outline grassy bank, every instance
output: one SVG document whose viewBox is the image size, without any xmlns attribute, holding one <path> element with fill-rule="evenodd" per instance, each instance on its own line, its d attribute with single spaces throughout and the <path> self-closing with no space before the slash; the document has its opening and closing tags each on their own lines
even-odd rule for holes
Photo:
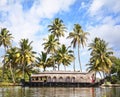
<svg viewBox="0 0 120 97">
<path fill-rule="evenodd" d="M 0 86 L 19 86 L 20 84 L 19 83 L 15 83 L 5 82 L 0 82 Z"/>
</svg>

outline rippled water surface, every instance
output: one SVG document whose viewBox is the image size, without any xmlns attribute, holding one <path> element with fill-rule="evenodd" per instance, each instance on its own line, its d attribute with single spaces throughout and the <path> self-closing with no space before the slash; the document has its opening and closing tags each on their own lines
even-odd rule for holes
<svg viewBox="0 0 120 97">
<path fill-rule="evenodd" d="M 26 88 L 18 87 L 0 87 L 0 97 L 120 97 L 120 87 L 108 88 L 62 88 L 46 87 L 48 88 L 44 87 L 40 88 L 41 87 L 34 88 L 24 87 Z"/>
</svg>

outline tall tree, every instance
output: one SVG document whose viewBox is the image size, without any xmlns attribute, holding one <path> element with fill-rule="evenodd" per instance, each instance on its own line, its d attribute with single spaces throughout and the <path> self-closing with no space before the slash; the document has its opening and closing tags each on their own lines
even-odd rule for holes
<svg viewBox="0 0 120 97">
<path fill-rule="evenodd" d="M 10 34 L 8 30 L 6 28 L 2 28 L 0 34 L 0 46 L 2 46 L 3 45 L 5 49 L 5 53 L 6 51 L 6 50 L 10 45 L 11 47 L 11 41 L 13 37 L 12 38 L 12 34 Z"/>
<path fill-rule="evenodd" d="M 73 48 L 76 48 L 76 45 L 78 45 L 78 57 L 80 68 L 81 73 L 82 71 L 82 69 L 80 57 L 80 49 L 81 45 L 83 48 L 86 44 L 87 38 L 87 36 L 89 33 L 83 31 L 81 26 L 78 24 L 74 24 L 73 32 L 70 32 L 68 37 L 66 38 L 71 38 L 72 39 L 71 44 L 72 46 L 73 44 Z"/>
<path fill-rule="evenodd" d="M 58 50 L 55 57 L 58 64 L 58 71 L 59 69 L 60 64 L 63 64 L 64 66 L 65 67 L 69 65 L 70 65 L 70 63 L 74 60 L 73 51 L 68 49 L 70 48 L 70 45 L 67 49 L 66 46 L 63 44 Z M 66 71 L 66 68 L 65 69 Z"/>
<path fill-rule="evenodd" d="M 15 47 L 11 47 L 13 48 L 8 49 L 5 55 L 4 61 L 5 63 L 4 62 L 5 66 L 10 67 L 7 69 L 9 69 L 11 74 L 13 83 L 15 83 L 15 74 L 14 76 L 15 72 L 15 68 L 16 68 L 18 64 L 17 65 L 18 60 L 17 57 L 18 49 Z"/>
<path fill-rule="evenodd" d="M 35 59 L 37 59 L 36 62 L 38 67 L 41 67 L 42 66 L 44 70 L 45 71 L 46 71 L 46 67 L 51 67 L 53 64 L 51 58 L 50 60 L 50 56 L 49 59 L 47 55 L 49 54 L 42 52 L 41 52 L 40 56 Z"/>
<path fill-rule="evenodd" d="M 39 73 L 33 68 L 35 67 L 35 63 L 33 63 L 25 65 L 24 70 L 24 75 L 26 79 L 27 81 L 29 77 L 29 80 L 31 75 L 33 73 Z M 20 65 L 18 65 L 18 67 L 16 71 L 17 79 L 21 79 L 21 76 L 23 72 L 23 67 Z"/>
<path fill-rule="evenodd" d="M 112 66 L 112 62 L 110 58 L 113 53 L 109 47 L 108 49 L 108 43 L 107 43 L 103 40 L 99 38 L 95 38 L 93 42 L 93 44 L 92 42 L 89 46 L 89 50 L 93 50 L 91 52 L 90 65 L 89 63 L 90 67 L 90 70 L 93 70 L 94 72 L 94 70 L 98 72 L 100 72 L 100 71 L 104 73 L 105 74 L 106 73 L 110 73 L 111 68 Z"/>
<path fill-rule="evenodd" d="M 60 43 L 59 43 L 58 39 L 55 39 L 55 36 L 52 34 L 51 33 L 48 37 L 48 39 L 44 39 L 45 42 L 43 43 L 45 51 L 46 51 L 46 53 L 54 54 L 58 48 Z"/>
<path fill-rule="evenodd" d="M 58 49 L 60 43 L 59 43 L 58 39 L 55 39 L 55 36 L 52 34 L 51 33 L 48 37 L 48 39 L 43 39 L 45 40 L 44 44 L 43 42 L 44 48 L 47 54 L 52 54 L 52 56 L 54 56 L 54 54 L 55 54 L 57 49 Z M 53 69 L 56 69 L 54 68 L 55 66 L 55 59 L 52 60 L 54 60 Z M 55 57 L 53 57 L 53 58 L 54 58 Z"/>
<path fill-rule="evenodd" d="M 24 72 L 25 74 L 24 70 L 25 72 L 25 67 L 28 65 L 33 64 L 31 63 L 35 62 L 35 56 L 36 52 L 34 52 L 32 46 L 31 47 L 32 41 L 30 43 L 28 39 L 21 39 L 20 43 L 20 47 L 19 51 L 20 55 L 19 57 L 19 61 L 22 66 L 23 70 L 23 78 L 25 78 L 24 75 L 25 77 Z"/>
<path fill-rule="evenodd" d="M 11 41 L 13 37 L 12 37 L 12 34 L 9 33 L 9 31 L 6 28 L 2 28 L 0 32 L 0 46 L 3 46 L 5 50 L 5 53 L 6 53 L 8 47 L 11 46 Z M 4 64 L 3 64 L 3 71 L 2 71 L 3 73 L 2 73 L 2 81 L 4 79 Z M 4 62 L 3 62 L 4 63 Z"/>
<path fill-rule="evenodd" d="M 55 18 L 51 25 L 48 25 L 49 30 L 52 34 L 56 36 L 59 41 L 59 37 L 64 36 L 64 32 L 66 32 L 66 28 L 62 20 L 58 18 Z"/>
</svg>

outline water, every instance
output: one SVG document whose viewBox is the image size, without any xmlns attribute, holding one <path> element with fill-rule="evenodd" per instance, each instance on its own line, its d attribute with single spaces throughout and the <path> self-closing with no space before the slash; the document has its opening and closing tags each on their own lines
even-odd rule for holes
<svg viewBox="0 0 120 97">
<path fill-rule="evenodd" d="M 61 88 L 47 87 L 49 88 L 44 87 L 40 88 L 41 87 L 37 88 L 33 88 L 25 87 L 26 88 L 18 87 L 0 87 L 0 97 L 120 97 L 120 87 L 108 88 L 109 87 L 105 88 Z"/>
</svg>

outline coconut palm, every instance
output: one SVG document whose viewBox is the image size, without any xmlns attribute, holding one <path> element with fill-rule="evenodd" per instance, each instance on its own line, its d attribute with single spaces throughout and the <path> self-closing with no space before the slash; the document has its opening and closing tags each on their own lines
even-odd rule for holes
<svg viewBox="0 0 120 97">
<path fill-rule="evenodd" d="M 5 53 L 6 51 L 6 50 L 10 45 L 11 47 L 11 39 L 13 38 L 12 35 L 13 34 L 10 34 L 8 30 L 6 28 L 2 28 L 0 34 L 0 46 L 2 46 L 3 45 L 5 49 Z"/>
<path fill-rule="evenodd" d="M 52 34 L 48 36 L 48 39 L 43 39 L 45 40 L 44 44 L 43 42 L 44 48 L 47 54 L 52 54 L 53 57 L 55 53 L 58 48 L 60 43 L 59 43 L 58 39 L 55 39 L 55 36 Z M 54 56 L 52 60 L 54 60 L 53 69 L 56 69 L 54 68 L 55 66 L 55 61 Z"/>
<path fill-rule="evenodd" d="M 92 70 L 95 70 L 99 72 L 102 71 L 100 72 L 109 73 L 110 71 L 112 66 L 112 62 L 110 58 L 113 53 L 109 47 L 108 49 L 108 43 L 107 43 L 103 40 L 102 40 L 99 38 L 95 38 L 93 42 L 93 44 L 92 42 L 89 46 L 89 50 L 93 50 L 91 52 L 90 64 L 88 64 L 92 66 L 90 66 Z"/>
<path fill-rule="evenodd" d="M 38 60 L 36 62 L 38 67 L 43 67 L 44 71 L 46 71 L 46 67 L 51 67 L 53 64 L 51 58 L 50 60 L 50 56 L 48 59 L 47 54 L 48 53 L 41 52 L 40 56 L 36 58 Z"/>
<path fill-rule="evenodd" d="M 74 60 L 73 51 L 68 49 L 70 48 L 70 45 L 67 49 L 66 46 L 63 44 L 58 50 L 55 57 L 58 64 L 58 71 L 59 69 L 60 64 L 63 64 L 66 71 L 66 66 L 70 65 L 70 63 Z"/>
<path fill-rule="evenodd" d="M 24 70 L 24 74 L 25 78 L 28 78 L 30 79 L 30 75 L 33 73 L 39 73 L 33 68 L 35 67 L 35 63 L 31 64 L 25 65 Z M 21 76 L 23 72 L 23 67 L 20 65 L 18 65 L 16 72 L 17 77 L 15 78 L 17 79 L 21 79 Z M 29 79 L 25 79 L 27 80 Z"/>
<path fill-rule="evenodd" d="M 4 60 L 5 64 L 4 62 L 5 66 L 10 67 L 7 69 L 10 69 L 10 71 L 12 78 L 14 84 L 15 82 L 15 77 L 14 72 L 15 74 L 15 68 L 16 66 L 14 65 L 17 65 L 17 55 L 16 57 L 17 51 L 18 51 L 16 47 L 8 49 L 6 54 L 5 55 Z"/>
<path fill-rule="evenodd" d="M 95 72 L 95 78 L 96 76 L 96 75 L 98 72 L 102 80 L 102 76 L 100 71 L 101 69 L 95 66 L 94 67 L 94 63 L 90 63 L 86 65 L 90 66 L 87 68 L 88 73 L 89 72 Z"/>
<path fill-rule="evenodd" d="M 48 37 L 48 39 L 44 39 L 45 42 L 43 43 L 45 51 L 46 51 L 46 53 L 54 54 L 58 48 L 60 43 L 59 43 L 58 39 L 55 39 L 55 36 L 52 34 L 51 33 Z"/>
<path fill-rule="evenodd" d="M 57 38 L 59 41 L 59 37 L 64 36 L 64 32 L 66 32 L 66 28 L 62 20 L 58 18 L 55 18 L 51 25 L 48 25 L 49 31 L 54 34 Z"/>
<path fill-rule="evenodd" d="M 78 45 L 78 57 L 80 68 L 81 73 L 82 71 L 82 70 L 80 58 L 80 49 L 81 45 L 83 48 L 86 44 L 87 38 L 87 36 L 89 33 L 83 31 L 81 26 L 78 24 L 74 24 L 73 32 L 70 32 L 68 37 L 66 38 L 71 38 L 72 39 L 71 44 L 72 46 L 73 44 L 73 48 L 76 48 L 76 45 Z"/>
<path fill-rule="evenodd" d="M 32 50 L 33 49 L 31 45 L 32 44 L 32 40 L 30 43 L 28 39 L 21 39 L 20 44 L 19 54 L 20 54 L 19 58 L 19 62 L 22 66 L 23 70 L 23 78 L 24 76 L 25 71 L 24 73 L 25 69 L 26 66 L 35 62 L 35 54 L 37 53 Z"/>
<path fill-rule="evenodd" d="M 0 46 L 3 46 L 5 50 L 5 54 L 6 52 L 8 47 L 11 46 L 11 39 L 13 38 L 12 35 L 13 34 L 10 34 L 8 30 L 6 28 L 2 28 L 0 32 Z M 4 79 L 4 64 L 3 66 L 3 70 L 2 73 L 3 71 L 2 75 L 2 79 Z M 4 62 L 3 61 L 3 63 L 4 63 Z"/>
</svg>

